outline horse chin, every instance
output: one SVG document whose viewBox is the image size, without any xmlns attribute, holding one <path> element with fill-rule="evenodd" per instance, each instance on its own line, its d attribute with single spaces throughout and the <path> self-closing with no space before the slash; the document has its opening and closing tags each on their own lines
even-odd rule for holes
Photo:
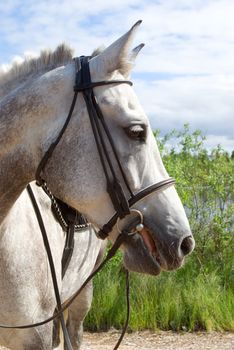
<svg viewBox="0 0 234 350">
<path fill-rule="evenodd" d="M 123 249 L 124 254 L 123 258 L 125 267 L 131 271 L 136 272 L 153 275 L 159 275 L 162 269 L 161 263 L 159 257 L 149 250 L 149 248 L 140 234 L 136 233 L 135 235 L 130 237 L 124 244 Z"/>
</svg>

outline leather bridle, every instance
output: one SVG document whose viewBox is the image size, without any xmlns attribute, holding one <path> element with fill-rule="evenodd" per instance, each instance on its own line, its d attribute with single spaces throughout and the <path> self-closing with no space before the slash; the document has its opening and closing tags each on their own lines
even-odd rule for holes
<svg viewBox="0 0 234 350">
<path fill-rule="evenodd" d="M 103 239 L 107 238 L 119 218 L 121 219 L 130 214 L 130 208 L 137 202 L 150 194 L 175 184 L 174 178 L 168 178 L 152 185 L 142 190 L 135 194 L 132 191 L 118 155 L 113 138 L 104 117 L 93 90 L 95 87 L 107 85 L 124 84 L 132 85 L 132 82 L 128 80 L 108 80 L 92 82 L 89 67 L 89 61 L 90 57 L 82 56 L 75 59 L 76 75 L 74 89 L 74 95 L 70 110 L 66 120 L 56 140 L 52 143 L 39 164 L 36 174 L 36 182 L 43 187 L 44 181 L 42 177 L 42 173 L 55 148 L 61 139 L 70 121 L 77 99 L 78 93 L 81 92 L 85 101 L 93 133 L 106 181 L 107 190 L 115 210 L 116 211 L 112 218 L 101 228 L 97 234 L 99 238 Z M 114 159 L 110 158 L 108 150 L 110 145 Z M 116 170 L 116 165 L 118 168 L 119 179 Z"/>
<path fill-rule="evenodd" d="M 68 350 L 72 348 L 63 317 L 63 312 L 68 308 L 83 289 L 114 255 L 120 246 L 127 238 L 133 235 L 138 231 L 142 230 L 143 226 L 143 214 L 131 207 L 136 203 L 152 193 L 159 191 L 167 187 L 175 184 L 174 178 L 169 178 L 154 184 L 134 194 L 130 186 L 120 160 L 110 131 L 95 96 L 93 89 L 99 86 L 121 84 L 133 85 L 130 80 L 108 80 L 92 82 L 89 67 L 89 63 L 90 57 L 81 56 L 75 59 L 76 75 L 74 89 L 74 95 L 69 112 L 64 124 L 55 141 L 52 143 L 40 162 L 36 172 L 36 180 L 38 185 L 42 187 L 49 196 L 54 198 L 51 193 L 42 175 L 44 169 L 54 150 L 60 141 L 69 124 L 76 104 L 78 93 L 82 93 L 85 101 L 92 129 L 107 185 L 107 191 L 110 197 L 116 212 L 108 222 L 101 228 L 97 234 L 99 238 L 103 239 L 107 238 L 114 226 L 120 220 L 133 213 L 139 212 L 140 226 L 136 221 L 134 227 L 130 227 L 122 229 L 114 244 L 104 260 L 100 265 L 86 280 L 79 289 L 63 307 L 61 304 L 55 270 L 46 232 L 39 209 L 32 191 L 29 184 L 27 188 L 39 223 L 48 257 L 50 265 L 57 305 L 57 312 L 52 316 L 43 321 L 32 324 L 22 325 L 8 325 L 0 324 L 0 328 L 8 328 L 25 329 L 43 325 L 59 317 L 62 325 Z M 127 320 L 119 340 L 113 350 L 117 349 L 126 331 L 129 317 L 129 302 L 127 293 L 127 301 L 128 309 Z M 111 160 L 108 150 L 110 146 L 115 160 Z M 117 164 L 119 176 L 115 170 Z"/>
</svg>

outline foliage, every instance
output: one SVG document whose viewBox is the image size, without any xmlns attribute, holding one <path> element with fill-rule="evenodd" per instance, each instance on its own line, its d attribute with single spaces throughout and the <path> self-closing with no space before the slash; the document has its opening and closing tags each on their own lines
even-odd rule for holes
<svg viewBox="0 0 234 350">
<path fill-rule="evenodd" d="M 204 147 L 204 137 L 198 129 L 191 133 L 187 124 L 182 131 L 174 130 L 161 138 L 158 129 L 155 134 L 162 157 L 169 174 L 176 178 L 178 192 L 187 212 L 196 242 L 196 248 L 183 268 L 175 272 L 161 274 L 159 278 L 132 274 L 131 279 L 132 289 L 131 287 L 132 311 L 130 324 L 131 330 L 146 329 L 196 330 L 200 329 L 211 330 L 234 330 L 234 293 L 233 248 L 234 184 L 233 176 L 234 172 L 234 151 L 231 156 L 219 146 L 209 152 Z M 121 328 L 124 322 L 125 309 L 124 290 L 124 280 L 121 274 L 121 256 L 120 252 L 110 265 L 100 274 L 95 279 L 95 286 L 93 307 L 86 321 L 86 327 L 93 330 L 107 329 L 111 327 Z"/>
</svg>

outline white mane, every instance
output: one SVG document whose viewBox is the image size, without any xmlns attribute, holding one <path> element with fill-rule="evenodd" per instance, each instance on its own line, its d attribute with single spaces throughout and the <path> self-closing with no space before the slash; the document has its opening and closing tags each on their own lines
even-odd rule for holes
<svg viewBox="0 0 234 350">
<path fill-rule="evenodd" d="M 7 72 L 0 72 L 0 96 L 3 96 L 10 92 L 17 85 L 24 82 L 29 78 L 36 75 L 49 71 L 55 68 L 71 62 L 73 54 L 73 50 L 66 44 L 62 43 L 52 52 L 50 49 L 41 51 L 39 58 L 27 58 L 21 63 L 14 63 L 10 70 Z"/>
</svg>

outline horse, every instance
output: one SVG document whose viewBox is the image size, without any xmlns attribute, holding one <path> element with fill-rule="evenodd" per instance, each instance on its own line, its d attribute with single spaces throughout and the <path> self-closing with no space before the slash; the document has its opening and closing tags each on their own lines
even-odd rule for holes
<svg viewBox="0 0 234 350">
<path fill-rule="evenodd" d="M 91 57 L 73 61 L 67 51 L 60 48 L 52 54 L 43 54 L 36 60 L 29 61 L 1 77 L 0 91 L 1 95 L 0 106 L 0 141 L 2 146 L 0 152 L 0 240 L 12 234 L 7 231 L 8 216 L 26 185 L 35 179 L 42 185 L 46 183 L 54 195 L 61 200 L 85 215 L 89 221 L 99 229 L 99 237 L 104 238 L 108 236 L 113 242 L 124 236 L 121 246 L 125 267 L 130 270 L 157 276 L 163 270 L 169 271 L 181 267 L 185 258 L 194 248 L 194 241 L 184 209 L 175 188 L 173 180 L 169 178 L 163 164 L 148 120 L 131 86 L 129 78 L 135 59 L 143 46 L 142 44 L 131 50 L 131 45 L 141 21 L 138 21 L 130 30 L 105 49 L 92 55 Z M 25 294 L 12 289 L 10 283 L 12 274 L 17 279 L 16 266 L 12 267 L 9 254 L 6 260 L 7 272 L 3 284 L 8 280 L 7 295 L 1 292 L 0 297 L 4 302 L 4 315 L 0 310 L 0 316 L 9 322 L 14 321 L 18 315 L 17 322 L 30 322 L 37 319 L 38 290 L 46 288 L 40 284 L 33 288 L 25 281 L 22 287 L 27 295 L 34 300 L 35 309 L 28 309 Z M 44 327 L 43 337 L 36 327 L 33 334 L 28 331 L 22 332 L 16 349 L 51 349 L 52 327 Z M 40 318 L 54 312 L 55 306 L 54 299 L 47 302 L 40 300 L 43 307 Z M 34 258 L 43 253 L 38 246 L 28 242 L 27 250 L 34 249 Z M 41 274 L 42 270 L 32 272 L 29 265 L 27 269 L 28 274 Z M 53 251 L 54 259 L 61 258 L 61 252 Z M 11 331 L 4 337 L 11 338 Z M 18 263 L 17 268 L 20 269 L 20 257 Z"/>
</svg>

